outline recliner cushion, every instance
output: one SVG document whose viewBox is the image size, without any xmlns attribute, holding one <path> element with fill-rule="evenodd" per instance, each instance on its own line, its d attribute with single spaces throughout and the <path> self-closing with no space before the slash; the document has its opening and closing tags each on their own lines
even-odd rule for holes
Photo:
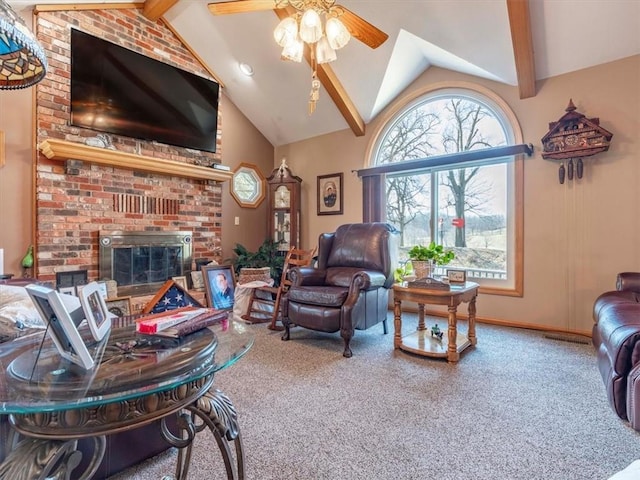
<svg viewBox="0 0 640 480">
<path fill-rule="evenodd" d="M 332 286 L 311 286 L 309 287 L 301 286 L 290 288 L 287 294 L 290 302 L 294 302 L 320 306 L 341 307 L 345 301 L 348 294 L 348 288 Z"/>
</svg>

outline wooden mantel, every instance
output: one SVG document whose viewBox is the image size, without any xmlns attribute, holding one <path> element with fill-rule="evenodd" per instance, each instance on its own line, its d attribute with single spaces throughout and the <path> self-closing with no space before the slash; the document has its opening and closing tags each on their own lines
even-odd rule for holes
<svg viewBox="0 0 640 480">
<path fill-rule="evenodd" d="M 40 142 L 39 149 L 48 159 L 65 161 L 71 159 L 84 161 L 97 164 L 134 170 L 202 180 L 225 181 L 232 178 L 233 172 L 164 159 L 151 157 L 97 147 L 88 146 L 84 144 L 56 139 L 48 139 Z"/>
</svg>

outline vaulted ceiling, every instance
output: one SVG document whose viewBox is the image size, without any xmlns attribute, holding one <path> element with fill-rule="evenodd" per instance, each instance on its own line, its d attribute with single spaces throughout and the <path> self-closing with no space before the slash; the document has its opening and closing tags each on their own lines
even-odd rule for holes
<svg viewBox="0 0 640 480">
<path fill-rule="evenodd" d="M 281 145 L 348 128 L 356 135 L 363 135 L 368 123 L 413 81 L 430 67 L 436 66 L 516 86 L 522 98 L 536 97 L 536 81 L 640 53 L 640 0 L 396 0 L 390 1 L 344 0 L 339 3 L 387 34 L 388 38 L 380 47 L 373 49 L 354 38 L 337 53 L 337 60 L 321 67 L 318 74 L 322 87 L 315 112 L 309 116 L 307 107 L 311 85 L 311 67 L 304 61 L 300 64 L 280 60 L 280 48 L 273 39 L 273 31 L 286 10 L 270 10 L 268 1 L 266 10 L 220 15 L 214 15 L 208 5 L 218 0 L 146 0 L 140 7 L 148 18 L 162 20 L 193 49 L 224 87 L 224 93 L 275 146 Z M 242 61 L 252 66 L 255 75 L 247 77 L 238 69 Z M 33 6 L 33 0 L 9 0 L 13 8 Z M 46 0 L 37 4 L 61 3 Z M 73 0 L 64 4 L 87 3 Z"/>
</svg>

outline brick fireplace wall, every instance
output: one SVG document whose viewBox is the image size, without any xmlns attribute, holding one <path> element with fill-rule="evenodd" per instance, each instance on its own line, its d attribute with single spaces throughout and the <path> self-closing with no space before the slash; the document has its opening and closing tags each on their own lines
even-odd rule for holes
<svg viewBox="0 0 640 480">
<path fill-rule="evenodd" d="M 219 182 L 175 177 L 91 164 L 83 162 L 68 169 L 63 162 L 48 159 L 39 152 L 35 170 L 36 210 L 36 277 L 54 282 L 56 272 L 83 269 L 88 269 L 89 280 L 99 279 L 98 258 L 99 254 L 98 237 L 100 231 L 136 230 L 151 231 L 188 230 L 193 232 L 193 256 L 221 260 L 221 186 Z M 36 88 L 36 119 L 38 144 L 47 139 L 58 139 L 83 143 L 87 137 L 95 137 L 98 132 L 70 126 L 70 31 L 73 27 L 140 53 L 207 78 L 209 74 L 161 21 L 151 22 L 136 9 L 113 9 L 115 10 L 43 11 L 37 14 L 36 33 L 47 54 L 49 69 L 47 76 Z M 216 153 L 202 152 L 119 136 L 112 136 L 114 146 L 118 150 L 152 157 L 202 165 L 220 162 L 222 120 L 219 112 Z M 128 201 L 123 209 L 123 197 Z"/>
</svg>

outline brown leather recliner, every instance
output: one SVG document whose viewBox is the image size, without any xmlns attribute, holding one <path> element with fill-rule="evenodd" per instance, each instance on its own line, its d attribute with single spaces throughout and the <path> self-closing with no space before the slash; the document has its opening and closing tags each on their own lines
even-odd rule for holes
<svg viewBox="0 0 640 480">
<path fill-rule="evenodd" d="M 352 357 L 350 342 L 356 329 L 365 330 L 381 322 L 386 335 L 389 291 L 394 281 L 393 272 L 397 265 L 398 243 L 398 233 L 393 226 L 385 223 L 342 224 L 334 233 L 321 234 L 319 238 L 317 267 L 297 267 L 290 272 L 292 284 L 282 301 L 283 322 L 285 330 L 282 340 L 290 340 L 290 326 L 295 325 L 318 331 L 333 333 L 339 331 L 344 341 L 344 357 Z"/>
</svg>

